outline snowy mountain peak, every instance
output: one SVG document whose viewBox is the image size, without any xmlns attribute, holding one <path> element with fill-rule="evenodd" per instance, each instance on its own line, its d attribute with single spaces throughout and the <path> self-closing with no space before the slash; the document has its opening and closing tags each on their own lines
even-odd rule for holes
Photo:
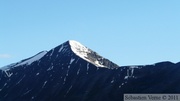
<svg viewBox="0 0 180 101">
<path fill-rule="evenodd" d="M 72 50 L 75 54 L 89 62 L 90 62 L 99 67 L 107 67 L 103 65 L 98 61 L 94 61 L 94 62 L 88 59 L 88 56 L 92 51 L 80 43 L 74 40 L 69 40 L 69 43 Z"/>
<path fill-rule="evenodd" d="M 11 64 L 0 68 L 2 70 L 9 70 L 11 68 L 22 66 L 28 66 L 37 61 L 41 61 L 41 59 L 43 60 L 48 58 L 49 59 L 48 62 L 56 60 L 57 58 L 62 56 L 66 56 L 69 58 L 74 58 L 73 56 L 75 55 L 84 60 L 96 66 L 97 67 L 103 67 L 111 69 L 119 67 L 119 66 L 105 58 L 104 58 L 85 46 L 78 42 L 73 40 L 70 40 L 54 48 L 49 51 L 43 51 L 31 57 L 20 61 L 16 63 Z M 72 56 L 72 57 L 68 57 L 70 56 Z M 72 54 L 74 55 L 69 55 Z M 46 58 L 43 58 L 44 57 Z"/>
<path fill-rule="evenodd" d="M 75 53 L 80 55 L 87 56 L 87 52 L 88 54 L 90 52 L 88 48 L 84 46 L 80 43 L 76 41 L 72 40 L 69 40 L 69 43 L 73 52 L 75 52 Z"/>
<path fill-rule="evenodd" d="M 93 64 L 98 67 L 102 67 L 109 68 L 113 67 L 114 68 L 119 67 L 119 66 L 113 63 L 107 59 L 106 59 L 99 55 L 95 52 L 85 46 L 78 42 L 73 40 L 69 40 L 69 42 L 71 49 L 76 55 L 89 62 Z"/>
<path fill-rule="evenodd" d="M 83 58 L 87 58 L 88 56 L 87 55 L 92 52 L 88 49 L 88 48 L 84 46 L 80 43 L 76 41 L 72 40 L 70 40 L 69 43 L 72 50 L 75 54 Z"/>
</svg>

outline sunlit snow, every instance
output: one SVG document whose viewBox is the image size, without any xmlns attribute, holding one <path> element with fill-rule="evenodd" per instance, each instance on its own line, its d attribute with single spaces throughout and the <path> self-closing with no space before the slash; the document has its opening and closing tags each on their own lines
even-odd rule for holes
<svg viewBox="0 0 180 101">
<path fill-rule="evenodd" d="M 44 51 L 40 53 L 22 62 L 21 61 L 16 64 L 12 64 L 1 68 L 0 69 L 5 70 L 6 70 L 11 67 L 15 67 L 23 65 L 29 65 L 36 61 L 37 61 L 43 57 L 47 52 L 48 51 Z"/>
<path fill-rule="evenodd" d="M 80 57 L 89 62 L 93 64 L 98 67 L 107 67 L 99 63 L 99 61 L 96 61 L 94 62 L 88 59 L 87 58 L 89 53 L 91 53 L 91 52 L 88 48 L 84 46 L 80 43 L 76 41 L 72 40 L 70 40 L 69 43 L 73 52 Z"/>
</svg>

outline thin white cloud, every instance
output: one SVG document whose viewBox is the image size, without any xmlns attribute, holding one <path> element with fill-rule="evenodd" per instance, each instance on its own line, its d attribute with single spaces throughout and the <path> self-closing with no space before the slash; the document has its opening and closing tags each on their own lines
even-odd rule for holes
<svg viewBox="0 0 180 101">
<path fill-rule="evenodd" d="M 11 55 L 9 54 L 0 54 L 0 58 L 11 58 Z"/>
</svg>

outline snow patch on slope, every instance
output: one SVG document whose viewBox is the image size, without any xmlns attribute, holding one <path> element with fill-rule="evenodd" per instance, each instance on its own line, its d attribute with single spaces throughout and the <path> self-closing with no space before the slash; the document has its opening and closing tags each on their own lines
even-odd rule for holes
<svg viewBox="0 0 180 101">
<path fill-rule="evenodd" d="M 0 68 L 2 70 L 6 70 L 12 67 L 15 67 L 25 65 L 29 65 L 36 61 L 37 61 L 43 57 L 47 52 L 48 51 L 43 51 L 34 56 L 28 59 L 20 61 L 21 62 L 15 63 L 14 63 L 10 65 Z"/>
<path fill-rule="evenodd" d="M 15 66 L 25 65 L 29 65 L 34 62 L 42 58 L 47 52 L 48 51 L 44 51 L 40 53 L 29 59 Z"/>
<path fill-rule="evenodd" d="M 98 61 L 96 61 L 94 62 L 88 59 L 88 53 L 89 55 L 92 51 L 86 47 L 82 45 L 82 44 L 78 42 L 73 40 L 69 40 L 69 43 L 71 48 L 74 53 L 83 59 L 93 64 L 98 67 L 107 67 L 103 65 Z"/>
</svg>

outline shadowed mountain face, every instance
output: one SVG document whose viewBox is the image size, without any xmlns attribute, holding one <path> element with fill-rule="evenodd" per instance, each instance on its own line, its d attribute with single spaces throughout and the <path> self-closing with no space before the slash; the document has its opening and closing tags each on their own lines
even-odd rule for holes
<svg viewBox="0 0 180 101">
<path fill-rule="evenodd" d="M 0 101 L 123 101 L 123 93 L 180 93 L 180 63 L 175 64 L 170 62 L 163 62 L 152 65 L 140 66 L 119 66 L 82 45 L 78 42 L 74 41 L 67 41 L 61 45 L 56 47 L 49 51 L 43 51 L 34 56 L 16 63 L 7 66 L 0 69 Z"/>
</svg>

